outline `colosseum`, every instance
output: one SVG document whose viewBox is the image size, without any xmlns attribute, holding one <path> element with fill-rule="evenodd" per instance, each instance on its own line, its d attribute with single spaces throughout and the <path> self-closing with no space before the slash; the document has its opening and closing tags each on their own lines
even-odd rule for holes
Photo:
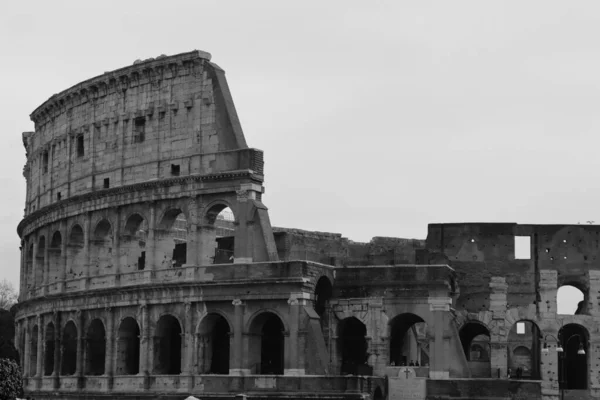
<svg viewBox="0 0 600 400">
<path fill-rule="evenodd" d="M 559 399 L 600 398 L 600 227 L 595 225 L 524 225 L 513 223 L 469 223 L 429 224 L 426 240 L 375 237 L 368 243 L 353 242 L 339 234 L 272 227 L 264 200 L 264 152 L 248 147 L 224 73 L 207 52 L 194 51 L 150 59 L 89 79 L 51 97 L 30 114 L 36 131 L 22 133 L 27 159 L 23 172 L 27 182 L 25 214 L 17 229 L 21 240 L 21 284 L 16 320 L 18 346 L 26 395 L 39 399 L 184 399 L 191 395 L 199 398 L 306 399 Z M 557 314 L 557 290 L 568 284 L 581 290 L 585 296 L 574 315 Z"/>
</svg>

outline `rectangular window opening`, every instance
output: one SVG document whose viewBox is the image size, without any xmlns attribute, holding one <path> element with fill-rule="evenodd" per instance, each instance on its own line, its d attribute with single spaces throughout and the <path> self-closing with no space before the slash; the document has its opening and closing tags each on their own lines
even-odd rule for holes
<svg viewBox="0 0 600 400">
<path fill-rule="evenodd" d="M 519 259 L 526 260 L 531 259 L 531 236 L 515 236 L 515 259 Z"/>
<path fill-rule="evenodd" d="M 110 187 L 110 182 L 109 178 L 105 178 L 103 182 L 103 187 L 106 189 Z"/>
<path fill-rule="evenodd" d="M 516 327 L 517 333 L 517 334 L 521 335 L 525 334 L 525 323 L 523 322 L 518 322 Z"/>
<path fill-rule="evenodd" d="M 136 143 L 140 143 L 144 141 L 145 137 L 145 118 L 139 117 L 141 118 L 136 118 L 134 122 L 134 131 L 133 142 Z"/>
<path fill-rule="evenodd" d="M 49 158 L 48 153 L 47 151 L 43 153 L 43 172 L 46 173 L 48 172 L 48 168 Z"/>
<path fill-rule="evenodd" d="M 61 197 L 61 192 L 58 192 L 57 195 L 57 200 L 60 201 L 62 196 Z"/>
<path fill-rule="evenodd" d="M 85 153 L 84 146 L 84 139 L 83 135 L 81 135 L 77 137 L 77 156 L 79 157 L 83 157 Z"/>
<path fill-rule="evenodd" d="M 180 165 L 172 164 L 171 165 L 171 174 L 175 176 L 179 176 L 180 172 Z"/>
</svg>

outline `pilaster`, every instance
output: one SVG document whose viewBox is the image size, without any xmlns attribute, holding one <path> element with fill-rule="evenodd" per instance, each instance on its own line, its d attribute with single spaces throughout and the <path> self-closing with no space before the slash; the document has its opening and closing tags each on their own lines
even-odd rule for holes
<svg viewBox="0 0 600 400">
<path fill-rule="evenodd" d="M 446 352 L 446 348 L 444 338 L 444 332 L 449 321 L 448 316 L 452 299 L 449 297 L 430 297 L 428 300 L 434 320 L 434 337 L 433 350 L 430 355 L 430 373 L 429 377 L 433 379 L 449 379 L 449 358 Z"/>
<path fill-rule="evenodd" d="M 245 366 L 247 365 L 243 362 L 248 358 L 243 356 L 246 353 L 243 345 L 243 329 L 244 331 L 243 323 L 245 304 L 239 299 L 235 299 L 231 302 L 234 307 L 234 318 L 233 325 L 234 323 L 233 336 L 233 351 L 231 351 L 230 364 L 230 375 L 238 376 L 249 375 L 251 371 Z"/>
</svg>

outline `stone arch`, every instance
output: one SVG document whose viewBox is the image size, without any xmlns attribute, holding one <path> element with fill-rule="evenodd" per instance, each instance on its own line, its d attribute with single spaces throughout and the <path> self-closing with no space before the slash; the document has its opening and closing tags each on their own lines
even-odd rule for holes
<svg viewBox="0 0 600 400">
<path fill-rule="evenodd" d="M 582 277 L 576 276 L 578 277 L 561 277 L 558 281 L 557 298 L 556 296 L 557 306 L 557 313 L 565 315 L 574 315 L 589 314 L 589 309 L 588 305 L 589 301 L 589 283 L 587 279 L 583 280 Z M 577 297 L 578 291 L 582 298 L 577 303 L 573 312 L 569 312 L 563 310 L 573 298 Z"/>
<path fill-rule="evenodd" d="M 61 341 L 61 375 L 72 375 L 76 372 L 77 356 L 77 350 L 78 330 L 76 325 L 72 320 L 68 320 L 64 326 Z"/>
<path fill-rule="evenodd" d="M 52 375 L 54 371 L 55 355 L 55 346 L 56 334 L 55 330 L 54 323 L 50 322 L 46 326 L 44 338 L 45 343 L 44 360 L 44 375 L 48 376 Z"/>
<path fill-rule="evenodd" d="M 236 225 L 238 220 L 237 215 L 226 200 L 219 199 L 211 202 L 203 209 L 201 221 L 202 221 L 201 242 L 202 249 L 200 253 L 203 257 L 200 261 L 200 265 L 232 263 L 234 259 L 235 236 Z"/>
<path fill-rule="evenodd" d="M 117 339 L 117 360 L 116 371 L 117 375 L 135 375 L 139 373 L 140 359 L 140 328 L 136 319 L 130 316 L 129 316 L 122 319 L 119 325 Z"/>
<path fill-rule="evenodd" d="M 129 215 L 125 221 L 121 235 L 120 248 L 120 265 L 123 272 L 129 271 L 144 270 L 146 266 L 146 243 L 148 231 L 148 222 L 141 214 L 136 212 Z"/>
<path fill-rule="evenodd" d="M 84 248 L 86 239 L 81 225 L 75 223 L 69 231 L 67 242 L 67 277 L 72 279 L 83 275 L 85 260 Z"/>
<path fill-rule="evenodd" d="M 472 377 L 491 377 L 490 348 L 490 340 L 491 336 L 490 329 L 480 321 L 470 320 L 463 325 L 459 331 L 459 335 L 464 352 L 470 368 Z M 473 350 L 474 345 L 478 346 L 485 351 L 487 357 L 481 355 L 476 346 Z"/>
<path fill-rule="evenodd" d="M 574 323 L 570 323 L 563 326 L 559 331 L 558 337 L 563 348 L 563 354 L 559 358 L 558 362 L 559 372 L 559 382 L 562 382 L 561 389 L 574 390 L 586 390 L 589 386 L 589 365 L 588 361 L 589 355 L 589 332 L 584 326 Z M 579 354 L 582 350 L 584 354 Z"/>
<path fill-rule="evenodd" d="M 155 242 L 156 262 L 161 264 L 161 268 L 181 267 L 188 262 L 188 251 L 187 247 L 188 243 L 189 221 L 188 215 L 184 207 L 168 207 L 162 214 L 155 232 Z"/>
<path fill-rule="evenodd" d="M 42 356 L 38 352 L 38 333 L 39 327 L 36 323 L 33 327 L 31 331 L 30 342 L 30 346 L 29 369 L 29 375 L 33 377 L 37 375 L 37 362 L 38 356 Z"/>
<path fill-rule="evenodd" d="M 38 244 L 36 254 L 35 267 L 36 271 L 35 276 L 35 286 L 38 287 L 43 283 L 44 270 L 46 251 L 46 236 L 42 235 L 38 237 Z"/>
<path fill-rule="evenodd" d="M 337 329 L 337 350 L 340 357 L 342 375 L 347 374 L 362 375 L 361 370 L 368 360 L 369 354 L 367 353 L 368 347 L 367 338 L 367 328 L 365 324 L 356 317 L 349 317 L 339 321 Z"/>
<path fill-rule="evenodd" d="M 90 244 L 90 266 L 89 270 L 90 276 L 96 276 L 105 274 L 107 269 L 112 268 L 112 243 L 113 229 L 111 223 L 105 218 L 101 218 L 94 227 Z"/>
<path fill-rule="evenodd" d="M 389 361 L 395 365 L 408 365 L 418 363 L 422 365 L 430 363 L 425 353 L 425 360 L 423 356 L 422 346 L 428 346 L 426 335 L 427 335 L 427 326 L 424 319 L 413 313 L 403 313 L 397 315 L 388 322 L 389 354 Z"/>
<path fill-rule="evenodd" d="M 257 313 L 251 321 L 249 326 L 250 340 L 248 359 L 249 359 L 251 373 L 283 375 L 284 371 L 285 343 L 285 334 L 286 330 L 283 320 L 276 313 L 269 311 L 264 311 Z"/>
<path fill-rule="evenodd" d="M 33 265 L 34 249 L 34 245 L 32 240 L 30 243 L 28 243 L 26 254 L 26 267 L 27 273 L 26 271 L 28 287 L 32 287 L 35 286 L 35 282 L 33 282 Z"/>
<path fill-rule="evenodd" d="M 48 281 L 50 282 L 58 280 L 60 277 L 62 266 L 62 245 L 63 241 L 61 232 L 57 229 L 52 235 L 49 248 L 48 249 L 48 258 L 49 256 L 48 264 L 49 268 L 48 273 Z"/>
<path fill-rule="evenodd" d="M 157 320 L 154 342 L 154 373 L 161 375 L 177 375 L 181 373 L 182 344 L 182 326 L 178 318 L 170 314 L 164 314 Z"/>
<path fill-rule="evenodd" d="M 508 366 L 514 374 L 520 367 L 521 376 L 525 378 L 534 379 L 540 379 L 541 375 L 541 352 L 540 340 L 542 337 L 541 331 L 536 323 L 530 320 L 519 320 L 512 325 L 507 337 L 508 355 Z M 523 350 L 522 349 L 527 349 L 527 356 Z M 516 352 L 517 348 L 521 350 Z"/>
<path fill-rule="evenodd" d="M 332 296 L 333 290 L 333 286 L 329 277 L 325 276 L 321 276 L 317 281 L 314 292 L 314 309 L 322 319 L 325 311 Z"/>
<path fill-rule="evenodd" d="M 203 374 L 229 374 L 230 346 L 230 341 L 232 334 L 231 324 L 221 313 L 211 312 L 204 316 L 197 326 L 198 350 L 198 373 Z"/>
<path fill-rule="evenodd" d="M 99 318 L 95 318 L 90 323 L 87 329 L 85 351 L 86 367 L 85 371 L 86 375 L 103 375 L 105 368 L 106 344 L 106 332 L 104 324 Z"/>
</svg>

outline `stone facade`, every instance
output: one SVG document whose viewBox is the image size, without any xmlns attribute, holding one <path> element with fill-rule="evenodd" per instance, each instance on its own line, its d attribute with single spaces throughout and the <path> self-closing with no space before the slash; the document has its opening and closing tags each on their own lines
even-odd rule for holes
<svg viewBox="0 0 600 400">
<path fill-rule="evenodd" d="M 223 72 L 203 51 L 147 60 L 92 78 L 52 97 L 31 114 L 36 131 L 22 134 L 28 160 L 23 172 L 28 183 L 24 218 L 17 228 L 22 241 L 20 297 L 16 317 L 16 338 L 27 393 L 38 398 L 104 398 L 108 395 L 131 398 L 233 397 L 241 392 L 255 398 L 394 398 L 388 387 L 407 387 L 409 379 L 422 380 L 410 396 L 437 397 L 500 397 L 557 398 L 561 386 L 574 395 L 600 395 L 597 342 L 600 281 L 597 264 L 599 226 L 539 226 L 508 224 L 430 224 L 427 240 L 375 237 L 368 243 L 353 242 L 339 234 L 271 227 L 267 208 L 262 202 L 264 174 L 263 152 L 247 146 Z M 557 315 L 556 292 L 564 284 L 577 285 L 587 296 L 576 316 Z M 530 258 L 515 259 L 515 238 L 528 238 Z M 557 341 L 562 343 L 564 359 L 557 352 Z M 524 372 L 516 380 L 512 372 L 519 368 Z M 230 210 L 231 218 L 223 219 L 222 211 Z"/>
</svg>

